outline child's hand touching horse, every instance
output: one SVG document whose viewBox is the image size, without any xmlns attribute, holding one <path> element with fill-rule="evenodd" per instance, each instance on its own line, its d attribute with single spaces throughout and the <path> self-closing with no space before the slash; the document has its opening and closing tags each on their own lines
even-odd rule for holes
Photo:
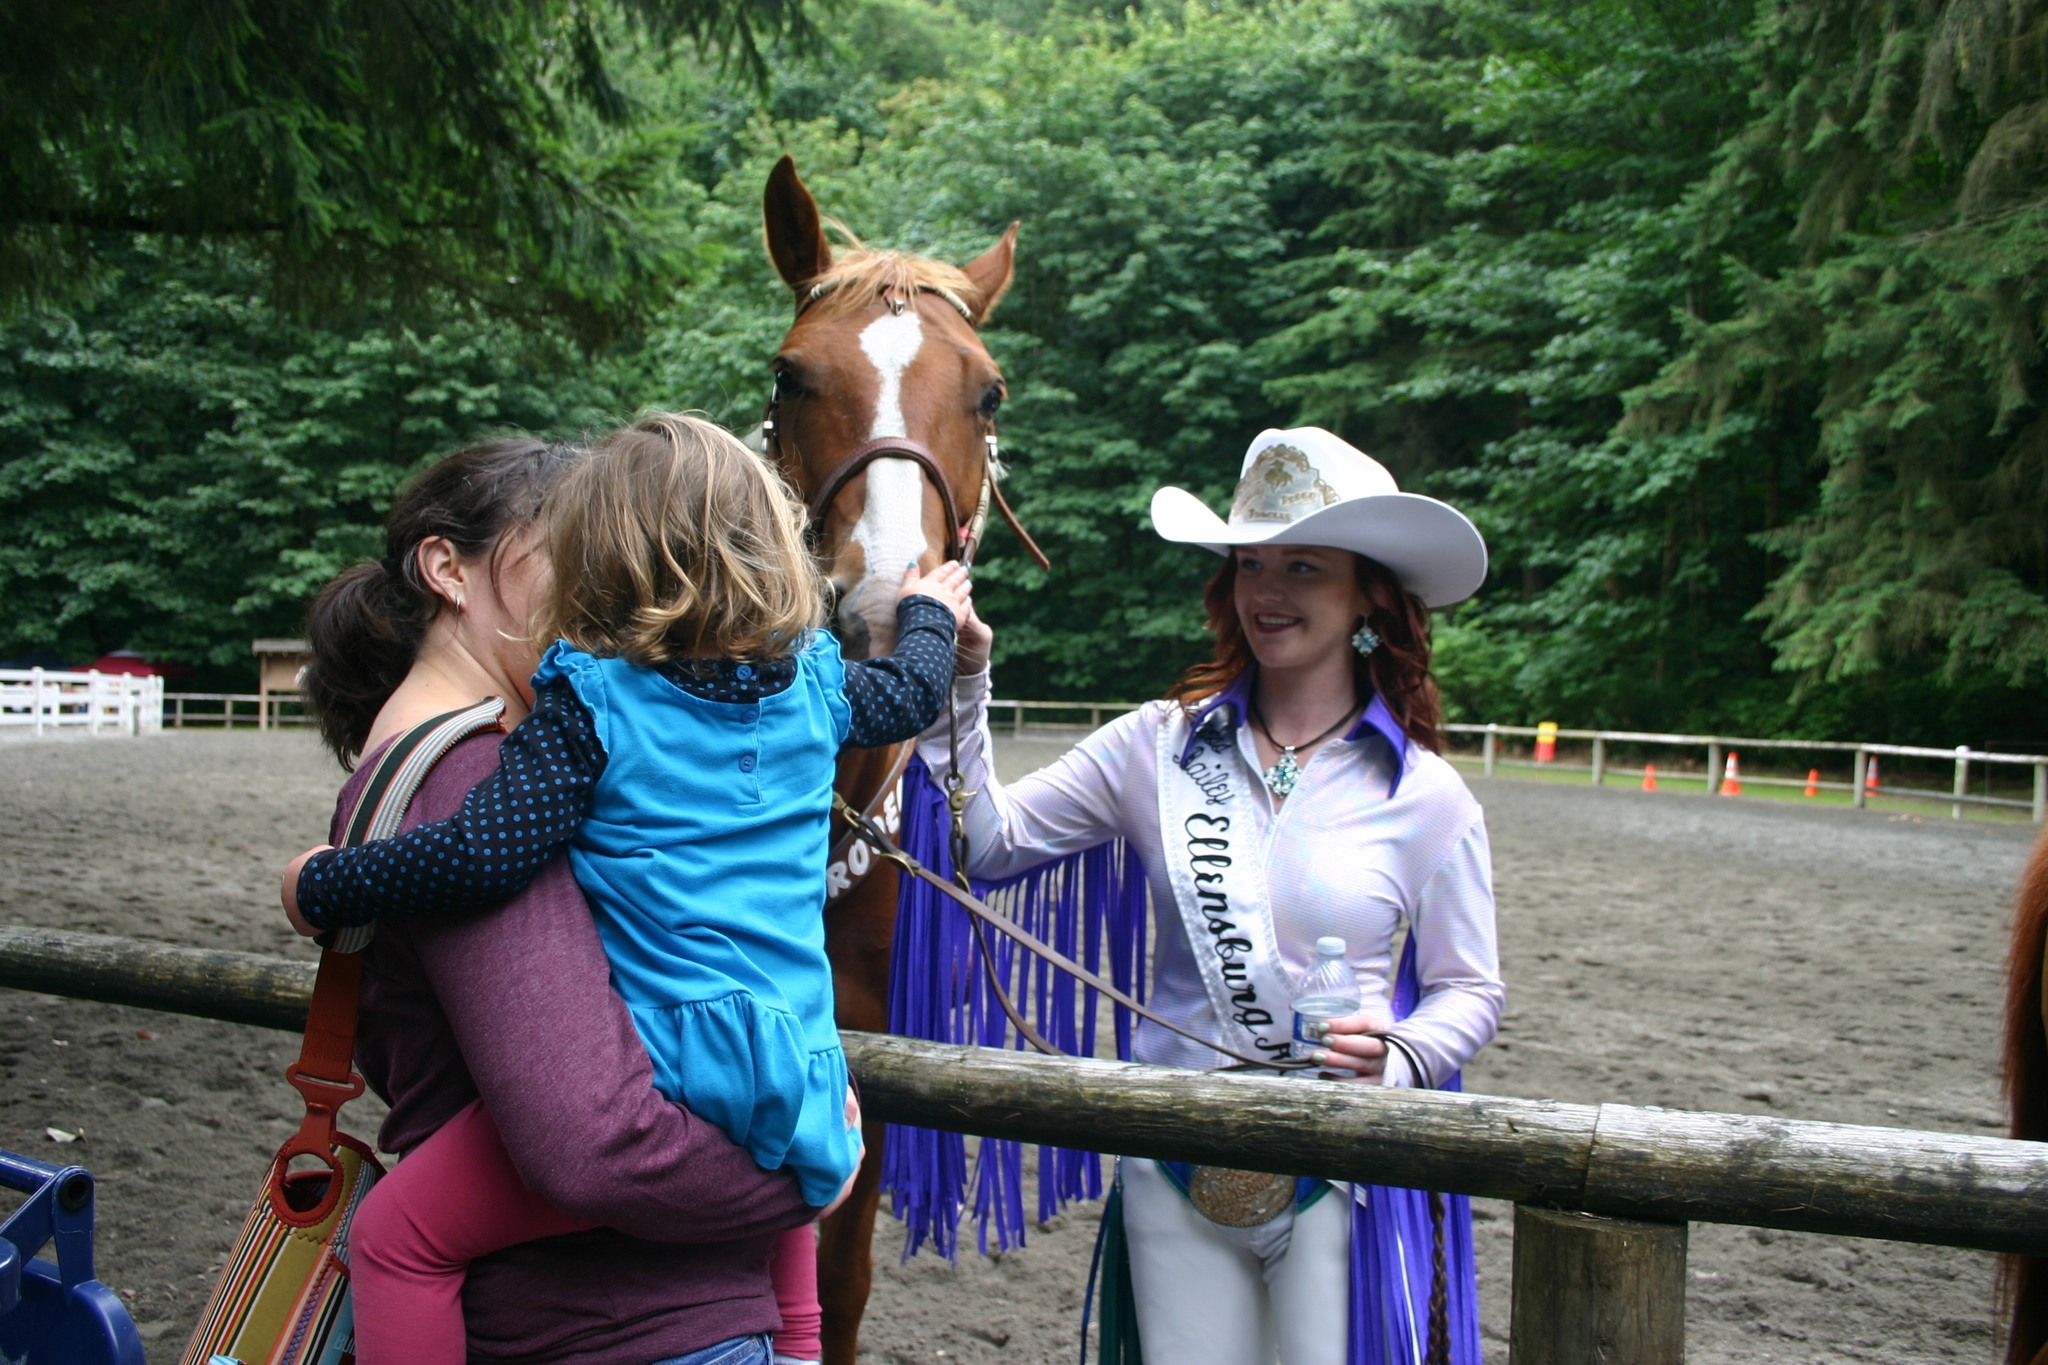
<svg viewBox="0 0 2048 1365">
<path fill-rule="evenodd" d="M 968 568 L 958 561 L 947 561 L 928 574 L 920 574 L 914 562 L 909 565 L 899 592 L 898 602 L 914 595 L 928 596 L 946 606 L 954 616 L 957 631 L 972 615 L 972 586 Z"/>
<path fill-rule="evenodd" d="M 281 900 L 288 919 L 296 931 L 303 936 L 316 937 L 321 931 L 306 920 L 301 914 L 298 903 L 297 888 L 300 874 L 306 863 L 315 855 L 333 847 L 328 845 L 322 845 L 308 850 L 295 858 L 285 869 L 281 890 Z"/>
</svg>

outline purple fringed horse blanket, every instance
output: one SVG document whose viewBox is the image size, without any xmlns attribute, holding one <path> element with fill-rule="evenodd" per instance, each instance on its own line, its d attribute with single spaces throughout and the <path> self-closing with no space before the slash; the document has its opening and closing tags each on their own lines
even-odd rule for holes
<svg viewBox="0 0 2048 1365">
<path fill-rule="evenodd" d="M 1023 928 L 1141 1000 L 1145 959 L 1146 883 L 1135 857 L 1118 841 L 1053 862 L 1006 882 L 973 882 L 975 892 Z M 978 962 L 971 924 L 963 911 L 925 884 L 905 876 L 899 901 L 889 998 L 890 1032 L 940 1042 L 1001 1048 L 1008 1043 L 1008 1024 Z M 891 1125 L 885 1147 L 883 1177 L 895 1214 L 906 1222 L 905 1259 L 928 1242 L 948 1260 L 955 1256 L 957 1225 L 970 1196 L 965 1139 L 960 1134 Z M 1092 1056 L 1096 1045 L 1096 1013 L 1076 982 L 1000 935 L 991 935 L 997 970 L 1018 1006 L 1055 1046 L 1073 1055 Z M 983 1139 L 971 1181 L 980 1249 L 988 1252 L 992 1225 L 998 1250 L 1022 1246 L 1026 1236 L 1021 1145 L 1010 1140 Z M 900 841 L 905 851 L 944 878 L 952 875 L 945 796 L 920 759 L 913 759 L 904 776 Z M 1096 1153 L 1041 1147 L 1035 1221 L 1045 1221 L 1071 1200 L 1102 1197 L 1102 1160 Z M 1114 1022 L 1118 1056 L 1129 1056 L 1131 1019 L 1119 1010 Z"/>
</svg>

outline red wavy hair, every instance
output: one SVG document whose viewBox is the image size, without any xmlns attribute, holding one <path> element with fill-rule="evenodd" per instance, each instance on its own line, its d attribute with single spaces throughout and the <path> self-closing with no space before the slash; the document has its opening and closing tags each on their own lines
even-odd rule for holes
<svg viewBox="0 0 2048 1365">
<path fill-rule="evenodd" d="M 1353 554 L 1356 578 L 1368 601 L 1367 621 L 1383 641 L 1369 656 L 1354 657 L 1354 676 L 1360 702 L 1379 694 L 1414 744 L 1441 754 L 1443 717 L 1440 693 L 1430 672 L 1431 642 L 1429 609 L 1413 594 L 1406 591 L 1391 570 L 1364 555 Z M 1190 667 L 1165 695 L 1187 708 L 1223 690 L 1255 661 L 1233 599 L 1238 560 L 1233 552 L 1206 586 L 1204 597 L 1208 625 L 1215 637 L 1214 658 Z"/>
</svg>

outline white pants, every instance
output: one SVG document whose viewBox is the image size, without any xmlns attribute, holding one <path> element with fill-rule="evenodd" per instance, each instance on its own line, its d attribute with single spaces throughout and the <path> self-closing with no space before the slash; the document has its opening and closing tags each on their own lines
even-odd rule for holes
<svg viewBox="0 0 2048 1365">
<path fill-rule="evenodd" d="M 1344 1365 L 1347 1350 L 1351 1216 L 1351 1187 L 1339 1184 L 1299 1215 L 1290 1210 L 1266 1225 L 1247 1229 L 1223 1228 L 1199 1214 L 1152 1160 L 1132 1158 L 1121 1161 L 1123 1214 L 1142 1346 L 1146 1359 L 1166 1365 L 1272 1365 L 1276 1357 L 1285 1365 Z"/>
</svg>

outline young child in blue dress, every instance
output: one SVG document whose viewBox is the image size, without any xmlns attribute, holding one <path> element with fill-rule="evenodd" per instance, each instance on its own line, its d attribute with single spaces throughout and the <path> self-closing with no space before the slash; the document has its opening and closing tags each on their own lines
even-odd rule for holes
<svg viewBox="0 0 2048 1365">
<path fill-rule="evenodd" d="M 651 1057 L 657 1089 L 723 1130 L 768 1169 L 791 1169 L 807 1202 L 822 1210 L 837 1200 L 862 1155 L 837 1033 L 822 918 L 832 788 L 839 749 L 907 741 L 932 723 L 950 694 L 956 629 L 969 610 L 966 570 L 953 563 L 922 577 L 910 565 L 898 605 L 899 640 L 893 657 L 848 663 L 823 625 L 825 591 L 804 539 L 806 511 L 775 472 L 722 429 L 690 416 L 657 413 L 607 438 L 554 489 L 546 518 L 552 574 L 537 631 L 554 640 L 535 675 L 533 710 L 504 741 L 498 770 L 472 790 L 458 814 L 380 842 L 303 854 L 285 873 L 285 909 L 303 933 L 360 925 L 386 914 L 451 912 L 490 906 L 518 893 L 563 846 L 593 910 L 619 992 Z M 367 1197 L 352 1238 L 352 1279 L 361 1365 L 457 1365 L 467 1357 L 459 1294 L 469 1261 L 520 1242 L 582 1229 L 519 1182 L 486 1112 L 475 1103 L 403 1160 Z M 776 1256 L 779 1301 L 790 1303 L 786 1279 L 809 1273 L 808 1312 L 815 1317 L 814 1240 L 807 1226 L 785 1236 Z M 813 1337 L 776 1346 L 815 1355 Z"/>
</svg>

